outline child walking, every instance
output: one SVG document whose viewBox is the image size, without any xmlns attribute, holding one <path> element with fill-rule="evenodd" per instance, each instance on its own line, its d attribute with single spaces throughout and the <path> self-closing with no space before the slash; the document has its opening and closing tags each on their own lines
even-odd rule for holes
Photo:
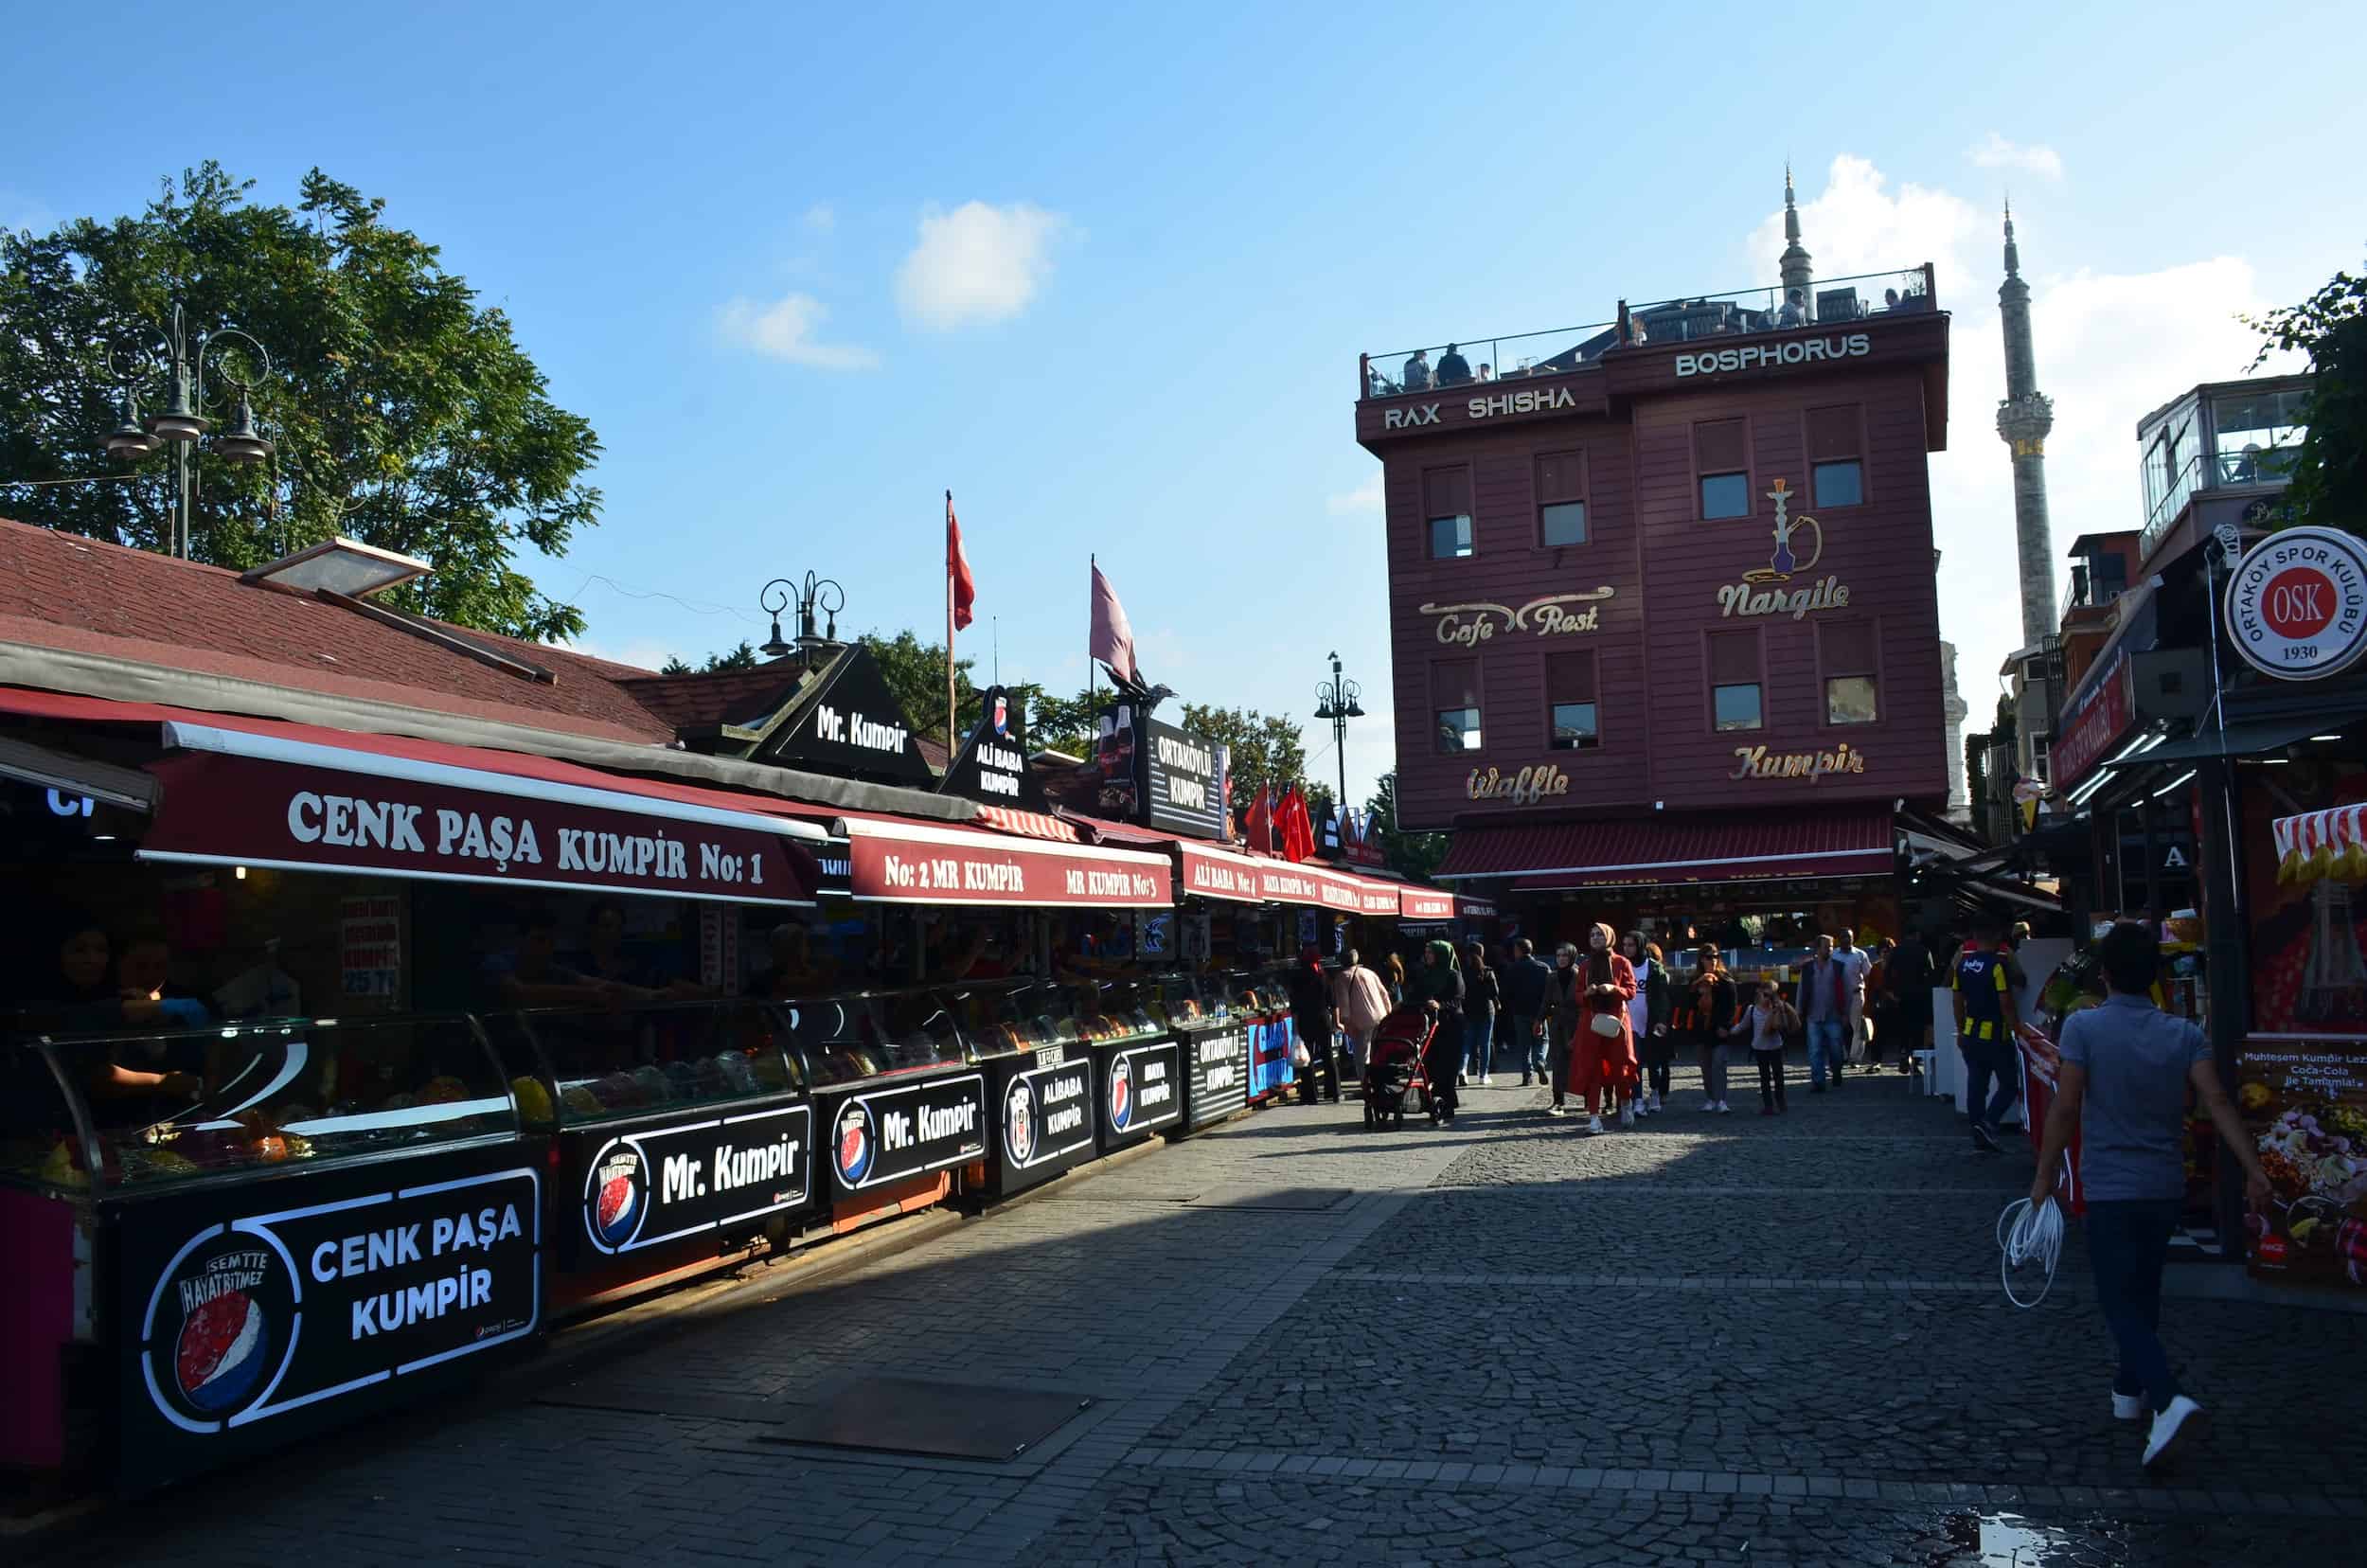
<svg viewBox="0 0 2367 1568">
<path fill-rule="evenodd" d="M 1771 1116 L 1787 1110 L 1784 1052 L 1786 1035 L 1797 1026 L 1797 1017 L 1789 1004 L 1782 1000 L 1773 982 L 1760 981 L 1753 1004 L 1736 1022 L 1731 1033 L 1737 1038 L 1748 1035 L 1751 1053 L 1757 1069 L 1762 1103 L 1761 1116 Z"/>
</svg>

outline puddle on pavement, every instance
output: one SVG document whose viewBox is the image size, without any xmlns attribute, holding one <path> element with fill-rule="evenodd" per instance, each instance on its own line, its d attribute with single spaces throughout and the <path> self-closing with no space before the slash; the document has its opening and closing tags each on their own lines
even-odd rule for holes
<svg viewBox="0 0 2367 1568">
<path fill-rule="evenodd" d="M 2014 1514 L 1981 1514 L 1968 1511 L 1948 1514 L 1940 1524 L 1940 1536 L 1927 1540 L 1934 1553 L 1926 1559 L 1932 1568 L 2084 1568 L 2120 1561 L 2114 1554 L 2121 1529 L 2117 1523 L 2098 1519 L 2089 1525 L 2071 1527 L 2043 1524 Z"/>
</svg>

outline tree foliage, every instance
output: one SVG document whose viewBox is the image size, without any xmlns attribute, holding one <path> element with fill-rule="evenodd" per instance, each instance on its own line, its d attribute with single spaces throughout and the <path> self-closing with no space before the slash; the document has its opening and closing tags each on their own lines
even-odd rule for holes
<svg viewBox="0 0 2367 1568">
<path fill-rule="evenodd" d="M 249 205 L 251 187 L 209 161 L 185 172 L 138 216 L 70 222 L 44 235 L 0 236 L 0 480 L 93 479 L 127 472 L 105 450 L 125 356 L 143 362 L 142 406 L 152 411 L 169 391 L 157 381 L 164 330 L 175 304 L 184 307 L 190 337 L 237 326 L 265 345 L 268 369 L 237 339 L 222 340 L 207 357 L 209 416 L 228 417 L 228 375 L 256 382 L 256 416 L 276 451 L 271 464 L 235 467 L 200 442 L 193 557 L 241 570 L 339 533 L 433 562 L 434 576 L 384 596 L 404 609 L 539 642 L 580 633 L 581 614 L 541 594 L 515 562 L 527 548 L 554 558 L 598 517 L 600 492 L 582 481 L 601 450 L 588 422 L 549 401 L 544 377 L 514 339 L 509 320 L 440 263 L 438 248 L 382 221 L 384 203 L 312 169 L 294 207 Z M 129 481 L 0 488 L 0 505 L 21 520 L 149 549 L 169 548 L 172 462 L 162 452 L 132 466 Z"/>
<path fill-rule="evenodd" d="M 2307 431 L 2295 454 L 2287 490 L 2277 518 L 2278 525 L 2317 524 L 2367 535 L 2367 276 L 2340 273 L 2305 302 L 2245 320 L 2264 337 L 2255 368 L 2273 351 L 2303 351 L 2310 361 L 2311 384 L 2305 411 Z"/>
<path fill-rule="evenodd" d="M 1307 763 L 1301 726 L 1286 715 L 1266 715 L 1255 710 L 1185 704 L 1179 726 L 1194 736 L 1231 747 L 1231 774 L 1236 806 L 1245 811 L 1261 787 L 1271 783 L 1277 792 L 1302 780 Z"/>
<path fill-rule="evenodd" d="M 670 675 L 751 669 L 757 668 L 761 661 L 759 653 L 745 638 L 737 647 L 723 653 L 710 654 L 702 667 L 695 667 L 678 656 L 669 658 L 662 668 L 662 673 Z"/>
<path fill-rule="evenodd" d="M 1427 882 L 1444 862 L 1450 836 L 1444 833 L 1400 831 L 1397 826 L 1395 774 L 1381 774 L 1375 793 L 1366 802 L 1376 838 L 1379 844 L 1388 867 L 1416 882 Z"/>
</svg>

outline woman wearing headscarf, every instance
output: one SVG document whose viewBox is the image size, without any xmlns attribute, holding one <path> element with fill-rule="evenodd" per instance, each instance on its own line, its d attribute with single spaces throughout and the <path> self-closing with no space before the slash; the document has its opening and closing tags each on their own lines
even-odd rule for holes
<svg viewBox="0 0 2367 1568">
<path fill-rule="evenodd" d="M 1464 1049 L 1463 1030 L 1465 986 L 1450 941 L 1435 938 L 1425 945 L 1421 967 L 1410 982 L 1410 1001 L 1424 1007 L 1434 1026 L 1425 1061 L 1433 1101 L 1442 1119 L 1450 1119 L 1458 1108 L 1456 1079 Z"/>
<path fill-rule="evenodd" d="M 1580 1096 L 1589 1114 L 1589 1134 L 1604 1131 L 1603 1114 L 1616 1108 L 1622 1126 L 1633 1127 L 1632 1096 L 1639 1073 L 1628 1006 L 1637 993 L 1636 978 L 1628 961 L 1615 951 L 1615 937 L 1609 925 L 1597 922 L 1589 929 L 1589 951 L 1580 972 L 1584 1019 L 1571 1045 L 1573 1090 Z"/>
<path fill-rule="evenodd" d="M 1628 1005 L 1631 1029 L 1647 1079 L 1634 1098 L 1639 1114 L 1656 1114 L 1664 1109 L 1664 1097 L 1668 1091 L 1675 1046 L 1669 1025 L 1671 1014 L 1670 979 L 1659 947 L 1635 931 L 1622 938 L 1623 953 L 1636 975 L 1638 991 Z"/>
<path fill-rule="evenodd" d="M 1571 1079 L 1571 1063 L 1575 1035 L 1583 1022 L 1583 989 L 1577 948 L 1565 941 L 1556 948 L 1555 964 L 1548 982 L 1548 1044 L 1546 1073 L 1554 1097 L 1547 1114 L 1559 1116 L 1565 1113 L 1565 1095 Z"/>
</svg>

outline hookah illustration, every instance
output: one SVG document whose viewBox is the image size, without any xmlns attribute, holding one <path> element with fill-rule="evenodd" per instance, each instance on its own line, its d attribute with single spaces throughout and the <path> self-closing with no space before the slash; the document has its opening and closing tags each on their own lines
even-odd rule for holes
<svg viewBox="0 0 2367 1568">
<path fill-rule="evenodd" d="M 1753 569 L 1744 574 L 1745 580 L 1753 582 L 1777 582 L 1789 580 L 1792 575 L 1812 570 L 1821 559 L 1824 541 L 1820 523 L 1805 513 L 1796 520 L 1790 519 L 1788 508 L 1791 495 L 1783 477 L 1778 476 L 1767 495 L 1775 505 L 1773 531 L 1776 545 L 1768 568 Z M 1805 562 L 1798 560 L 1792 546 L 1794 532 L 1804 526 L 1815 532 L 1814 550 Z"/>
</svg>

